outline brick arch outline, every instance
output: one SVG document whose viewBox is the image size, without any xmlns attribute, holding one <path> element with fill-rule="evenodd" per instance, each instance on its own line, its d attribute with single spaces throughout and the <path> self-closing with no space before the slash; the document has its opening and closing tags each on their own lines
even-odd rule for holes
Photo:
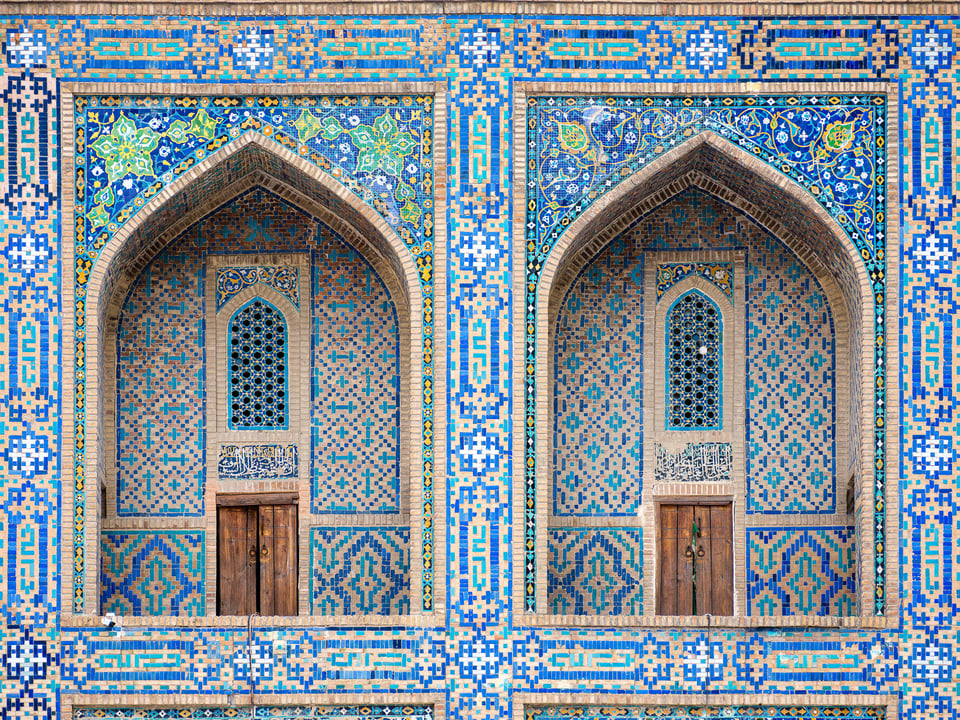
<svg viewBox="0 0 960 720">
<path fill-rule="evenodd" d="M 839 293 L 847 307 L 832 305 L 835 321 L 849 318 L 850 337 L 857 324 L 862 332 L 859 350 L 861 428 L 859 449 L 863 478 L 859 506 L 870 511 L 876 506 L 872 477 L 875 460 L 872 411 L 876 400 L 874 389 L 873 320 L 877 314 L 869 277 L 859 251 L 842 228 L 807 190 L 766 163 L 712 131 L 704 130 L 635 171 L 576 218 L 559 238 L 543 264 L 536 289 L 536 365 L 534 371 L 538 387 L 535 404 L 536 540 L 533 553 L 518 552 L 515 568 L 518 578 L 526 578 L 526 565 L 532 554 L 536 564 L 536 613 L 528 610 L 524 592 L 516 594 L 516 608 L 529 616 L 546 614 L 546 511 L 549 501 L 552 444 L 549 440 L 551 332 L 562 297 L 585 265 L 640 217 L 692 184 L 749 215 L 757 224 L 781 240 L 808 267 L 827 292 Z M 793 231 L 774 214 L 732 192 L 710 174 L 692 166 L 671 181 L 651 188 L 657 175 L 694 158 L 703 149 L 715 151 L 747 175 L 776 185 L 789 199 L 828 229 L 832 241 L 843 251 L 840 257 L 822 259 L 803 237 Z M 876 531 L 873 512 L 864 512 L 858 525 L 859 591 L 862 618 L 872 614 L 877 588 L 874 546 Z M 524 458 L 527 449 L 523 433 L 526 417 L 528 379 L 523 362 L 518 364 L 517 383 L 524 390 L 516 405 L 519 417 L 525 418 L 514 440 L 517 458 Z M 844 262 L 856 281 L 857 297 L 845 297 L 830 262 Z M 524 263 L 518 281 L 517 325 L 524 328 L 526 283 L 523 275 Z M 525 502 L 526 462 L 520 461 L 516 475 L 518 496 Z M 517 549 L 526 549 L 525 523 L 518 523 Z M 524 338 L 518 336 L 515 353 L 517 358 L 526 358 Z M 888 570 L 884 589 L 886 598 L 892 597 Z M 524 504 L 519 511 L 530 512 Z M 886 602 L 887 611 L 895 604 Z M 858 311 L 852 318 L 851 307 Z"/>
<path fill-rule="evenodd" d="M 442 263 L 434 262 L 432 297 L 423 294 L 416 262 L 409 249 L 379 213 L 325 171 L 259 133 L 247 132 L 211 153 L 151 198 L 108 240 L 94 262 L 87 285 L 83 337 L 85 344 L 85 427 L 74 429 L 72 412 L 68 417 L 69 436 L 64 444 L 63 467 L 75 468 L 74 432 L 85 431 L 84 482 L 84 503 L 73 502 L 74 532 L 60 539 L 66 573 L 62 603 L 64 615 L 95 614 L 98 606 L 99 528 L 97 479 L 103 470 L 103 389 L 101 380 L 104 352 L 103 338 L 110 338 L 110 326 L 115 327 L 125 290 L 147 261 L 191 225 L 240 193 L 258 185 L 312 214 L 329 227 L 367 259 L 383 279 L 398 306 L 408 310 L 406 355 L 408 371 L 401 381 L 412 428 L 422 428 L 424 413 L 424 349 L 428 340 L 434 356 L 442 345 L 442 324 L 436 324 L 433 338 L 424 338 L 422 317 L 429 298 L 434 314 L 443 295 Z M 344 219 L 321 199 L 314 199 L 261 169 L 245 175 L 218 193 L 207 193 L 216 202 L 179 217 L 136 253 L 136 261 L 130 267 L 116 268 L 121 252 L 150 228 L 150 222 L 177 197 L 231 157 L 252 149 L 260 150 L 349 210 L 352 222 Z M 414 430 L 406 454 L 410 455 L 411 605 L 417 615 L 442 607 L 444 577 L 433 569 L 443 566 L 444 546 L 436 541 L 441 519 L 435 516 L 430 524 L 433 535 L 429 570 L 424 564 L 423 439 Z M 433 401 L 433 433 L 442 428 L 443 402 L 434 377 L 430 389 Z M 439 453 L 434 446 L 431 492 L 442 497 L 443 481 Z M 425 610 L 423 579 L 428 573 L 433 582 L 429 608 Z M 78 390 L 71 382 L 64 397 L 76 398 Z M 435 362 L 434 376 L 442 375 L 442 367 Z M 74 284 L 64 290 L 73 299 Z M 76 336 L 68 343 L 75 348 Z M 82 608 L 77 602 L 82 591 Z"/>
</svg>

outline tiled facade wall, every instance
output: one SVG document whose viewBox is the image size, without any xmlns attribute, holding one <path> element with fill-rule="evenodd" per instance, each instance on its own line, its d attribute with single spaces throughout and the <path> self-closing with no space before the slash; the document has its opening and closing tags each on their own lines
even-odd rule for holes
<svg viewBox="0 0 960 720">
<path fill-rule="evenodd" d="M 752 17 L 731 16 L 743 8 L 718 9 L 712 16 L 644 17 L 620 11 L 614 20 L 573 8 L 565 15 L 362 16 L 357 18 L 197 17 L 30 16 L 25 7 L 3 21 L 2 227 L 0 349 L 2 446 L 0 578 L 0 701 L 5 717 L 52 717 L 83 700 L 96 706 L 169 696 L 180 704 L 259 693 L 372 694 L 435 693 L 451 717 L 508 717 L 526 695 L 563 694 L 563 701 L 614 705 L 670 695 L 672 705 L 705 694 L 786 700 L 792 714 L 818 705 L 885 706 L 903 718 L 952 717 L 957 706 L 958 588 L 950 575 L 957 562 L 955 335 L 957 225 L 954 188 L 960 28 L 954 16 L 887 16 L 888 7 L 844 8 L 853 15 L 813 17 L 830 5 L 782 9 L 758 7 Z M 61 261 L 76 229 L 62 224 L 71 189 L 59 183 L 74 139 L 59 132 L 72 110 L 62 99 L 70 84 L 120 81 L 179 83 L 178 94 L 198 83 L 240 82 L 250 94 L 259 82 L 336 81 L 338 92 L 356 82 L 438 82 L 449 99 L 449 180 L 441 188 L 449 207 L 449 311 L 440 320 L 449 330 L 449 434 L 439 441 L 449 450 L 448 503 L 438 511 L 450 521 L 445 537 L 448 611 L 433 627 L 329 630 L 313 626 L 247 627 L 129 625 L 121 635 L 98 622 L 59 615 L 76 591 L 65 579 L 74 555 L 57 551 L 76 525 L 68 491 L 77 485 L 76 468 L 62 467 L 61 450 L 77 440 L 72 429 L 77 397 L 60 391 L 74 361 L 60 343 L 78 308 L 65 301 L 76 268 Z M 522 202 L 514 205 L 516 95 L 525 83 L 571 83 L 592 93 L 649 92 L 701 93 L 705 88 L 752 95 L 801 92 L 824 98 L 865 88 L 888 93 L 892 134 L 884 179 L 896 204 L 885 217 L 897 293 L 884 299 L 895 370 L 885 413 L 903 450 L 881 469 L 894 490 L 887 498 L 891 536 L 887 558 L 902 591 L 888 604 L 895 621 L 796 629 L 597 627 L 580 629 L 530 627 L 511 611 L 519 577 L 511 575 L 511 531 L 521 523 L 510 477 L 520 458 L 508 452 L 510 431 L 522 422 L 509 401 L 523 392 L 510 370 L 525 361 L 511 349 L 512 274 L 523 262 L 511 253 L 511 236 L 523 233 Z M 843 547 L 850 537 L 844 529 L 825 524 L 802 553 L 813 562 L 818 546 Z M 802 583 L 797 591 L 811 607 L 821 603 L 822 592 Z M 756 527 L 760 550 L 775 542 L 768 525 Z M 786 600 L 775 591 L 754 606 L 774 608 Z M 755 717 L 757 713 L 732 702 L 723 712 Z M 858 553 L 876 542 L 858 537 Z M 931 9 L 919 4 L 900 9 L 922 13 Z M 866 407 L 862 426 L 877 422 Z"/>
</svg>

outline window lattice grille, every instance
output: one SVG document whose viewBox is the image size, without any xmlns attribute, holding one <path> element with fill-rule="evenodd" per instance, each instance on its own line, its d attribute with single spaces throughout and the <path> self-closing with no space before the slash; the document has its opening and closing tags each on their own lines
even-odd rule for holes
<svg viewBox="0 0 960 720">
<path fill-rule="evenodd" d="M 284 429 L 287 425 L 287 390 L 286 386 L 287 328 L 281 313 L 262 300 L 256 299 L 238 310 L 231 319 L 229 339 L 230 347 L 230 418 L 229 425 L 231 429 Z"/>
<path fill-rule="evenodd" d="M 668 350 L 667 355 L 668 396 L 667 400 L 668 428 L 673 429 L 721 429 L 721 389 L 720 374 L 722 331 L 721 315 L 715 304 L 699 292 L 689 292 L 676 301 L 669 311 L 667 319 Z"/>
</svg>

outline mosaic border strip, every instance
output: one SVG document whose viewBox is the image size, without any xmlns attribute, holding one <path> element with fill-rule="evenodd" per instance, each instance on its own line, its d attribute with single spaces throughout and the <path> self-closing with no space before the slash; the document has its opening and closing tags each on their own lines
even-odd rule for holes
<svg viewBox="0 0 960 720">
<path fill-rule="evenodd" d="M 886 608 L 886 476 L 886 256 L 887 96 L 879 93 L 807 95 L 720 95 L 702 94 L 659 96 L 629 95 L 585 96 L 530 93 L 525 102 L 526 164 L 531 176 L 526 178 L 525 211 L 524 398 L 524 504 L 523 611 L 537 613 L 537 331 L 537 296 L 543 266 L 562 235 L 590 206 L 644 166 L 703 132 L 712 131 L 743 149 L 806 190 L 838 223 L 859 251 L 874 294 L 874 450 L 874 565 L 876 581 L 873 614 L 884 615 Z M 804 174 L 800 163 L 777 155 L 762 143 L 739 130 L 743 115 L 748 126 L 755 122 L 757 110 L 781 109 L 795 111 L 846 108 L 876 112 L 871 127 L 872 146 L 862 148 L 873 161 L 874 175 L 869 184 L 873 190 L 868 200 L 847 198 L 843 178 L 833 177 L 833 184 Z M 583 186 L 566 186 L 564 197 L 544 192 L 540 112 L 578 110 L 584 115 L 622 108 L 656 117 L 646 138 L 634 139 L 636 154 L 615 159 L 592 147 L 584 126 L 555 120 L 562 150 L 573 155 L 591 153 L 601 171 L 593 173 Z M 857 137 L 852 128 L 836 122 L 827 128 L 827 142 L 833 150 L 849 148 Z M 565 174 L 553 171 L 558 179 Z"/>
<path fill-rule="evenodd" d="M 567 705 L 562 706 L 541 705 L 524 707 L 524 720 L 556 720 L 569 718 L 580 720 L 606 720 L 610 718 L 623 718 L 627 720 L 639 720 L 645 718 L 668 718 L 672 720 L 709 720 L 715 718 L 729 718 L 759 720 L 794 720 L 798 717 L 821 718 L 857 718 L 865 720 L 885 720 L 887 713 L 886 706 L 810 706 L 802 707 L 777 705 L 773 706 L 751 705 L 717 706 L 670 706 L 656 705 L 628 706 L 624 705 L 604 706 Z M 697 667 L 691 675 L 702 674 Z"/>
<path fill-rule="evenodd" d="M 284 720 L 298 718 L 337 718 L 341 720 L 358 720 L 386 718 L 408 718 L 412 720 L 434 720 L 434 707 L 428 705 L 293 706 L 266 706 L 152 708 L 134 707 L 103 707 L 75 708 L 71 716 L 76 719 L 93 718 L 104 720 L 152 719 L 177 718 L 184 720 L 242 720 L 246 718 L 271 718 L 275 720 Z"/>
<path fill-rule="evenodd" d="M 73 150 L 76 159 L 74 243 L 77 251 L 74 273 L 74 386 L 73 613 L 83 613 L 85 601 L 86 433 L 86 306 L 88 283 L 102 249 L 147 202 L 209 154 L 249 133 L 258 133 L 294 150 L 372 208 L 395 229 L 413 257 L 423 299 L 420 315 L 424 345 L 420 348 L 422 368 L 421 486 L 419 493 L 422 503 L 422 612 L 434 610 L 435 468 L 434 426 L 435 362 L 435 239 L 434 192 L 436 176 L 435 99 L 431 92 L 358 95 L 136 94 L 73 94 L 74 125 Z M 403 208 L 393 209 L 368 185 L 379 180 L 376 171 L 401 173 L 406 169 L 377 144 L 376 134 L 407 150 L 412 140 L 392 115 L 405 107 L 420 124 L 420 148 L 422 160 L 416 185 L 424 193 L 407 197 Z M 362 151 L 355 159 L 354 174 L 331 158 L 337 137 L 348 131 L 338 124 L 306 118 L 311 107 L 325 111 L 350 107 L 384 108 L 370 132 L 355 134 Z M 114 158 L 107 160 L 108 170 L 140 178 L 134 191 L 120 198 L 112 191 L 113 181 L 101 189 L 94 185 L 90 151 L 107 136 L 103 135 L 89 143 L 84 113 L 102 109 L 120 118 L 110 117 L 115 128 L 99 148 Z M 142 109 L 147 122 L 172 108 L 193 112 L 190 124 L 179 118 L 167 129 L 174 134 L 173 143 L 183 150 L 155 171 L 145 154 L 158 148 L 157 132 L 150 135 L 122 113 Z M 299 114 L 296 121 L 289 121 L 279 109 Z M 365 172 L 374 179 L 357 177 Z M 187 143 L 187 133 L 197 140 Z"/>
</svg>

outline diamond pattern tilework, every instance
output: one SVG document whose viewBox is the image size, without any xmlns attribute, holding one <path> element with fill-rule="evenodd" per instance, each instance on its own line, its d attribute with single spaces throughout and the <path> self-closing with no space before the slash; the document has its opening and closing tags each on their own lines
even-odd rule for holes
<svg viewBox="0 0 960 720">
<path fill-rule="evenodd" d="M 748 609 L 749 614 L 766 616 L 795 615 L 849 616 L 857 613 L 854 540 L 855 527 L 747 529 Z"/>
<path fill-rule="evenodd" d="M 762 243 L 751 248 L 748 266 L 747 306 L 748 318 L 747 358 L 749 379 L 747 405 L 748 483 L 748 512 L 771 513 L 834 513 L 836 506 L 835 356 L 832 315 L 821 287 L 804 265 L 778 242 L 769 236 Z"/>
<path fill-rule="evenodd" d="M 409 528 L 385 527 L 343 528 L 313 527 L 310 536 L 311 568 L 311 615 L 373 614 L 378 616 L 410 613 L 409 581 Z"/>
<path fill-rule="evenodd" d="M 318 240 L 313 271 L 313 367 L 312 372 L 313 512 L 342 514 L 399 512 L 400 354 L 397 311 L 384 283 L 370 265 L 349 246 L 325 235 Z"/>
<path fill-rule="evenodd" d="M 204 531 L 104 531 L 101 536 L 101 585 L 100 614 L 112 612 L 122 616 L 195 616 L 204 614 Z"/>
<path fill-rule="evenodd" d="M 556 515 L 632 515 L 640 505 L 642 485 L 643 379 L 643 316 L 642 261 L 635 252 L 633 244 L 617 241 L 604 250 L 578 277 L 564 299 L 556 326 L 554 364 L 554 461 L 553 510 Z"/>
<path fill-rule="evenodd" d="M 199 515 L 203 510 L 203 491 L 205 475 L 204 424 L 203 258 L 186 242 L 187 247 L 170 247 L 155 258 L 139 276 L 122 307 L 117 334 L 117 511 L 119 515 Z"/>
<path fill-rule="evenodd" d="M 554 528 L 550 530 L 548 577 L 548 607 L 551 614 L 592 615 L 639 615 L 643 613 L 643 545 L 642 530 L 638 528 L 572 529 Z"/>
</svg>

